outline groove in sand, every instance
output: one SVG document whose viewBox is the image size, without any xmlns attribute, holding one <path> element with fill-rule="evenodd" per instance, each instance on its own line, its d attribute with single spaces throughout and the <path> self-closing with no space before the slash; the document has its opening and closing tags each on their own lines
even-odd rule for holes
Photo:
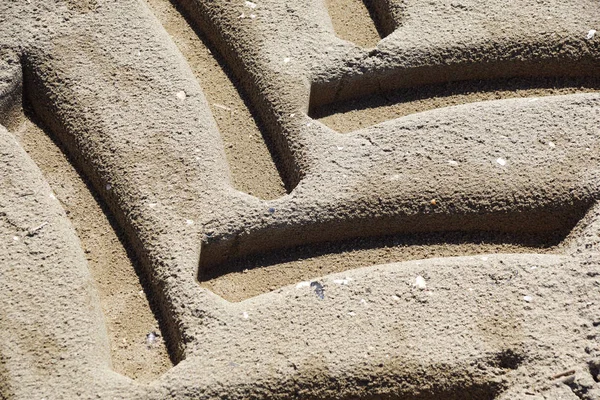
<svg viewBox="0 0 600 400">
<path fill-rule="evenodd" d="M 516 253 L 534 253 L 538 254 L 559 252 L 567 233 L 561 232 L 553 236 L 499 234 L 480 232 L 470 233 L 450 232 L 442 233 L 391 236 L 382 238 L 365 238 L 336 243 L 303 246 L 263 255 L 249 257 L 235 261 L 224 269 L 231 272 L 221 275 L 217 273 L 203 278 L 199 284 L 229 301 L 237 302 L 302 281 L 311 280 L 326 275 L 374 265 L 431 258 L 465 256 L 481 254 Z"/>
<path fill-rule="evenodd" d="M 72 166 L 67 157 L 45 131 L 31 118 L 22 112 L 11 114 L 11 119 L 6 125 L 39 168 L 68 215 L 79 238 L 87 260 L 89 269 L 98 291 L 110 341 L 112 365 L 115 371 L 143 383 L 152 381 L 172 367 L 162 335 L 150 346 L 146 340 L 146 335 L 152 332 L 160 334 L 159 324 L 151 309 L 147 296 L 136 272 L 136 261 L 123 245 L 124 238 L 109 214 L 85 181 Z"/>
<path fill-rule="evenodd" d="M 207 45 L 208 41 L 198 32 L 193 29 L 180 12 L 169 0 L 146 0 L 149 7 L 161 23 L 181 52 L 185 56 L 201 87 L 208 101 L 224 142 L 226 155 L 229 163 L 235 188 L 262 199 L 273 199 L 285 195 L 286 191 L 282 180 L 260 130 L 244 99 L 240 95 L 238 89 L 217 53 Z"/>
<path fill-rule="evenodd" d="M 359 46 L 366 48 L 375 47 L 381 39 L 370 13 L 363 0 L 326 0 L 327 5 L 336 35 L 340 38 L 354 43 Z"/>
<path fill-rule="evenodd" d="M 341 133 L 346 133 L 372 126 L 379 123 L 415 113 L 446 107 L 476 102 L 514 98 L 530 98 L 600 91 L 600 78 L 512 78 L 499 80 L 452 82 L 444 84 L 409 88 L 386 93 L 379 93 L 347 101 L 319 106 L 311 109 L 310 116 L 318 120 L 332 129 Z"/>
</svg>

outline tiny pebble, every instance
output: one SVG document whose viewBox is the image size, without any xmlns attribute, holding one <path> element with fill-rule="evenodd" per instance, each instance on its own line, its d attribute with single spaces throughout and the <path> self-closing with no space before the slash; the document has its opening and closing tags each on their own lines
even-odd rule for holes
<svg viewBox="0 0 600 400">
<path fill-rule="evenodd" d="M 257 6 L 257 4 L 253 2 L 249 1 L 246 1 L 245 4 L 245 6 L 251 8 L 251 9 L 255 9 Z"/>
<path fill-rule="evenodd" d="M 176 97 L 181 100 L 184 100 L 186 98 L 186 94 L 185 91 L 180 91 L 176 93 Z"/>
<path fill-rule="evenodd" d="M 243 312 L 242 315 L 244 319 L 248 319 L 249 318 L 249 314 L 247 312 Z"/>
<path fill-rule="evenodd" d="M 291 57 L 285 57 L 283 60 L 284 63 L 289 63 L 291 59 L 289 58 Z"/>
<path fill-rule="evenodd" d="M 593 29 L 591 29 L 587 34 L 586 39 L 589 40 L 593 39 L 595 36 L 597 31 Z"/>
<path fill-rule="evenodd" d="M 111 190 L 112 188 L 113 187 L 109 184 L 108 184 L 105 186 L 106 190 Z"/>
<path fill-rule="evenodd" d="M 454 160 L 448 160 L 448 164 L 453 166 L 457 166 L 458 164 L 458 162 Z"/>
<path fill-rule="evenodd" d="M 13 240 L 15 241 L 19 241 L 21 239 L 17 236 L 13 236 Z"/>
<path fill-rule="evenodd" d="M 150 347 L 155 343 L 156 339 L 157 341 L 158 334 L 154 332 L 151 332 L 146 335 L 146 342 L 149 348 Z"/>
<path fill-rule="evenodd" d="M 497 158 L 496 162 L 500 165 L 503 166 L 505 166 L 507 162 L 506 161 L 505 159 L 501 158 Z"/>
<path fill-rule="evenodd" d="M 527 295 L 523 297 L 523 300 L 529 303 L 530 302 L 532 301 L 532 297 Z"/>
<path fill-rule="evenodd" d="M 551 148 L 555 148 L 557 146 L 552 142 L 548 142 L 548 144 Z"/>
<path fill-rule="evenodd" d="M 350 316 L 354 316 L 357 315 L 353 312 L 348 312 L 348 315 Z"/>
<path fill-rule="evenodd" d="M 419 289 L 423 290 L 427 287 L 425 279 L 421 276 L 417 276 L 414 283 L 413 282 L 413 286 Z"/>
<path fill-rule="evenodd" d="M 314 290 L 316 295 L 320 300 L 323 300 L 325 296 L 324 295 L 324 289 L 323 285 L 319 282 L 318 281 L 314 281 L 310 283 L 310 287 L 315 289 Z"/>
<path fill-rule="evenodd" d="M 190 219 L 188 219 L 187 221 L 186 219 L 186 224 L 189 225 L 193 225 L 194 223 L 194 221 Z"/>
</svg>

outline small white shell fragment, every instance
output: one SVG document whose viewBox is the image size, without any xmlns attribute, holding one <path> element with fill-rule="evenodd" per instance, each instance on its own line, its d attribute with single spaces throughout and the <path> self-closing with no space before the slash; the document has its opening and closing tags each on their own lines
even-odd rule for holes
<svg viewBox="0 0 600 400">
<path fill-rule="evenodd" d="M 335 279 L 333 282 L 340 285 L 348 285 L 348 283 L 354 279 L 351 278 L 347 278 L 343 279 Z"/>
<path fill-rule="evenodd" d="M 295 286 L 297 290 L 298 289 L 308 287 L 310 287 L 310 282 L 306 281 L 302 281 L 304 282 L 300 282 Z"/>
<path fill-rule="evenodd" d="M 448 160 L 448 164 L 453 166 L 457 166 L 458 164 L 458 162 L 454 160 Z"/>
<path fill-rule="evenodd" d="M 354 312 L 348 312 L 348 315 L 352 317 L 356 315 Z"/>
<path fill-rule="evenodd" d="M 548 143 L 549 147 L 554 148 L 557 146 L 552 142 L 550 140 Z"/>
<path fill-rule="evenodd" d="M 257 18 L 256 17 L 256 15 L 254 14 L 250 14 L 250 18 L 253 19 Z"/>
<path fill-rule="evenodd" d="M 291 59 L 289 58 L 291 57 L 285 57 L 283 60 L 284 63 L 289 63 Z"/>
<path fill-rule="evenodd" d="M 423 290 L 427 287 L 425 279 L 421 276 L 417 276 L 414 283 L 413 282 L 413 286 L 421 290 Z"/>
<path fill-rule="evenodd" d="M 482 256 L 481 259 L 483 261 L 487 261 L 489 258 L 486 256 Z"/>
<path fill-rule="evenodd" d="M 364 299 L 362 299 L 361 298 L 360 303 L 366 306 L 367 305 L 367 301 Z"/>
<path fill-rule="evenodd" d="M 244 319 L 248 319 L 249 318 L 249 314 L 248 313 L 244 311 L 242 314 L 242 316 Z"/>
<path fill-rule="evenodd" d="M 54 200 L 56 199 L 56 197 L 54 193 L 50 193 L 49 197 Z"/>
<path fill-rule="evenodd" d="M 176 97 L 181 100 L 183 100 L 187 97 L 185 91 L 180 91 L 176 93 Z"/>
<path fill-rule="evenodd" d="M 249 1 L 245 1 L 245 6 L 251 8 L 251 9 L 255 9 L 257 6 L 257 4 L 253 2 Z"/>
<path fill-rule="evenodd" d="M 21 239 L 17 236 L 13 236 L 13 240 L 15 241 L 19 241 Z"/>
<path fill-rule="evenodd" d="M 393 295 L 392 298 L 393 300 L 397 301 L 401 300 L 399 299 L 401 298 L 395 295 Z"/>
<path fill-rule="evenodd" d="M 533 300 L 532 296 L 527 295 L 523 297 L 523 300 L 529 303 L 530 302 Z"/>
<path fill-rule="evenodd" d="M 504 166 L 506 165 L 507 161 L 505 159 L 501 158 L 497 158 L 496 161 L 499 165 Z"/>
<path fill-rule="evenodd" d="M 586 39 L 589 40 L 593 39 L 595 36 L 597 32 L 596 30 L 592 29 L 587 33 Z"/>
<path fill-rule="evenodd" d="M 187 220 L 186 221 L 186 225 L 193 225 L 194 223 L 194 221 L 190 219 L 189 219 Z"/>
<path fill-rule="evenodd" d="M 226 111 L 231 111 L 231 108 L 221 104 L 217 103 L 213 103 L 213 105 L 214 107 L 222 109 Z"/>
<path fill-rule="evenodd" d="M 151 208 L 155 208 L 157 205 L 157 203 L 150 203 L 147 205 Z"/>
<path fill-rule="evenodd" d="M 150 346 L 155 342 L 157 337 L 155 333 L 154 332 L 150 332 L 150 333 L 146 335 L 146 341 L 148 346 Z"/>
</svg>

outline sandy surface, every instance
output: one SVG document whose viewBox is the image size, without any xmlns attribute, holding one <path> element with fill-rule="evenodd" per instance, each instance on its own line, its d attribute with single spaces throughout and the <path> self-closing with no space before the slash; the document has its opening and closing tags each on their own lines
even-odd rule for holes
<svg viewBox="0 0 600 400">
<path fill-rule="evenodd" d="M 8 233 L 0 243 L 0 258 L 12 261 L 0 324 L 7 333 L 0 343 L 0 396 L 34 398 L 129 398 L 155 400 L 166 398 L 481 399 L 590 399 L 599 398 L 600 333 L 599 270 L 600 239 L 599 172 L 600 79 L 548 79 L 543 76 L 599 75 L 600 39 L 586 36 L 599 20 L 589 0 L 494 3 L 483 1 L 357 0 L 291 1 L 131 0 L 47 1 L 0 4 L 0 50 L 11 56 L 9 63 L 0 58 L 0 95 L 21 86 L 32 110 L 7 124 L 32 161 L 2 128 L 4 172 L 29 171 L 30 178 L 0 181 L 8 190 L 0 194 L 0 223 Z M 64 258 L 78 266 L 80 277 L 68 282 L 71 270 L 53 245 L 59 232 L 67 239 Z M 373 18 L 387 18 L 398 28 L 381 42 Z M 43 183 L 37 165 L 54 192 L 28 193 Z M 42 215 L 50 215 L 63 225 L 37 225 Z M 98 340 L 85 342 L 91 335 L 76 326 L 97 327 Z M 398 14 L 380 15 L 385 8 L 406 10 L 405 25 Z M 26 321 L 31 314 L 31 328 L 3 317 L 10 314 Z M 286 194 L 278 169 L 295 189 Z M 381 5 L 371 16 L 365 4 Z M 81 241 L 75 240 L 63 208 Z M 326 105 L 309 111 L 312 102 Z M 446 80 L 445 85 L 421 86 Z"/>
<path fill-rule="evenodd" d="M 16 113 L 15 118 L 8 124 L 16 138 L 41 170 L 70 219 L 81 242 L 89 267 L 100 295 L 101 307 L 105 317 L 111 348 L 111 357 L 115 371 L 142 382 L 150 382 L 169 369 L 172 365 L 160 332 L 159 324 L 151 309 L 147 295 L 136 272 L 139 267 L 133 255 L 127 251 L 124 237 L 108 212 L 101 204 L 84 179 L 79 175 L 63 152 L 42 128 L 22 113 Z M 146 340 L 149 333 L 154 333 L 159 336 L 151 343 Z"/>
<path fill-rule="evenodd" d="M 285 188 L 255 119 L 245 100 L 239 91 L 238 87 L 215 50 L 208 46 L 205 38 L 191 27 L 183 16 L 169 0 L 145 0 L 187 60 L 201 86 L 210 106 L 224 142 L 226 153 L 233 179 L 234 186 L 239 190 L 263 199 L 273 199 L 286 194 Z"/>
</svg>

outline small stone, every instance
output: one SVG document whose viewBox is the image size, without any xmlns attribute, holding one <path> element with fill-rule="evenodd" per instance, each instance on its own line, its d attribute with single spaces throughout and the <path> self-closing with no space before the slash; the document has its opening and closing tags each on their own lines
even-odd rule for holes
<svg viewBox="0 0 600 400">
<path fill-rule="evenodd" d="M 550 142 L 552 141 L 548 142 L 549 147 L 554 148 L 557 146 L 552 142 Z"/>
<path fill-rule="evenodd" d="M 523 297 L 523 300 L 529 303 L 530 302 L 533 300 L 532 296 L 527 295 Z"/>
<path fill-rule="evenodd" d="M 588 31 L 586 38 L 588 40 L 592 40 L 595 36 L 597 32 L 596 30 L 592 29 Z"/>
<path fill-rule="evenodd" d="M 504 166 L 508 163 L 507 162 L 505 159 L 501 158 L 497 158 L 496 161 L 499 165 Z"/>
<path fill-rule="evenodd" d="M 190 219 L 186 220 L 186 225 L 187 225 L 189 226 L 194 224 L 194 221 Z"/>
<path fill-rule="evenodd" d="M 421 276 L 417 276 L 414 283 L 413 284 L 414 287 L 421 290 L 425 290 L 427 287 L 425 279 Z"/>
<path fill-rule="evenodd" d="M 153 331 L 153 332 L 148 333 L 146 336 L 146 343 L 149 349 L 150 348 L 151 348 L 156 341 L 159 336 L 160 338 L 160 335 Z"/>
<path fill-rule="evenodd" d="M 176 93 L 176 97 L 181 100 L 183 100 L 187 97 L 185 91 L 180 91 Z"/>
<path fill-rule="evenodd" d="M 314 288 L 315 293 L 320 300 L 323 300 L 324 298 L 324 289 L 323 285 L 320 282 L 314 281 L 310 283 L 310 287 L 313 288 Z"/>
<path fill-rule="evenodd" d="M 284 63 L 289 63 L 291 61 L 290 57 L 285 57 L 283 60 Z"/>
<path fill-rule="evenodd" d="M 454 160 L 448 160 L 448 164 L 452 166 L 457 166 L 458 164 L 458 162 Z"/>
</svg>

